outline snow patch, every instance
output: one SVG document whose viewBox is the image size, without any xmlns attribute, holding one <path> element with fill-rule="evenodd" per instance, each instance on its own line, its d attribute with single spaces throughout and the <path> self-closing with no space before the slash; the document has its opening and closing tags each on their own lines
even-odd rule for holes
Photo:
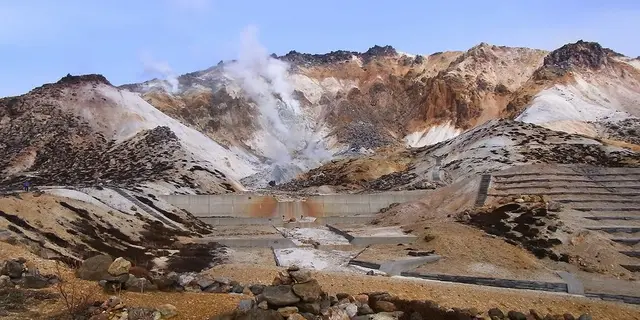
<svg viewBox="0 0 640 320">
<path fill-rule="evenodd" d="M 405 143 L 408 147 L 417 148 L 435 144 L 455 137 L 459 135 L 463 131 L 456 128 L 449 122 L 433 126 L 429 128 L 422 131 L 418 131 L 407 135 L 404 139 Z"/>
</svg>

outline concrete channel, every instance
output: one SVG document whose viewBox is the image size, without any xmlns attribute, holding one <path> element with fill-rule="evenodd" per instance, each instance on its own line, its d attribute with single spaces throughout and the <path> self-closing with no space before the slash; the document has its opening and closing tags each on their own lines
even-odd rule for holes
<svg viewBox="0 0 640 320">
<path fill-rule="evenodd" d="M 380 210 L 393 204 L 417 200 L 423 197 L 428 192 L 419 190 L 363 194 L 345 194 L 317 195 L 300 198 L 284 199 L 272 195 L 252 194 L 212 195 L 173 195 L 159 196 L 165 201 L 179 208 L 186 210 L 196 217 L 213 226 L 226 225 L 273 225 L 280 226 L 291 222 L 312 220 L 315 225 L 336 224 L 363 224 L 371 221 Z"/>
</svg>

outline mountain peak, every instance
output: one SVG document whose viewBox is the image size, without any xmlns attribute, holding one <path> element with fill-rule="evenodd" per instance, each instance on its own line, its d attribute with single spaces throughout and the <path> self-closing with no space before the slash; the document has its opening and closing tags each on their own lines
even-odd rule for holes
<svg viewBox="0 0 640 320">
<path fill-rule="evenodd" d="M 76 76 L 68 74 L 55 83 L 57 84 L 68 84 L 91 83 L 101 83 L 106 84 L 111 86 L 111 83 L 104 76 L 100 74 L 96 74 L 76 75 Z"/>
<path fill-rule="evenodd" d="M 387 45 L 383 46 L 375 45 L 363 53 L 354 51 L 342 50 L 338 50 L 323 54 L 317 54 L 303 53 L 293 50 L 282 56 L 278 56 L 274 54 L 271 55 L 272 58 L 277 58 L 289 62 L 297 64 L 316 65 L 328 64 L 333 63 L 347 61 L 351 59 L 355 56 L 367 61 L 368 61 L 376 57 L 385 57 L 394 56 L 398 54 L 394 47 Z"/>
<path fill-rule="evenodd" d="M 588 42 L 581 40 L 577 41 L 579 42 L 567 44 L 551 52 L 544 60 L 544 66 L 558 69 L 566 71 L 572 68 L 580 68 L 599 69 L 609 63 L 607 59 L 610 53 L 617 54 L 609 49 L 603 48 L 598 42 Z"/>
</svg>

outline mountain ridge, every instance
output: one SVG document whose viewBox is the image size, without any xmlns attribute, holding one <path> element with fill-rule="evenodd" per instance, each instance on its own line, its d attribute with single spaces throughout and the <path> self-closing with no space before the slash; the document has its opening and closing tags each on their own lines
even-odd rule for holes
<svg viewBox="0 0 640 320">
<path fill-rule="evenodd" d="M 375 46 L 362 53 L 340 50 L 322 54 L 305 54 L 293 50 L 284 55 L 249 55 L 202 70 L 178 76 L 175 82 L 155 79 L 141 83 L 114 86 L 102 75 L 65 76 L 55 83 L 41 86 L 22 96 L 1 99 L 0 128 L 20 116 L 16 104 L 26 103 L 37 111 L 43 103 L 58 111 L 54 116 L 48 113 L 42 117 L 60 117 L 61 110 L 68 121 L 77 121 L 84 130 L 81 139 L 90 139 L 94 134 L 115 146 L 129 141 L 147 130 L 162 132 L 166 128 L 176 136 L 178 143 L 172 149 L 181 149 L 200 163 L 209 163 L 209 171 L 219 170 L 223 176 L 202 177 L 202 184 L 211 186 L 198 191 L 198 183 L 175 182 L 169 189 L 179 192 L 226 192 L 242 190 L 247 187 L 264 187 L 269 181 L 286 182 L 333 159 L 366 156 L 384 148 L 416 148 L 437 144 L 492 120 L 504 118 L 533 123 L 548 128 L 600 138 L 620 139 L 608 123 L 640 116 L 640 67 L 631 59 L 595 43 L 580 41 L 551 51 L 480 43 L 466 51 L 439 52 L 426 56 L 401 53 L 390 46 Z M 36 153 L 54 140 L 39 141 L 28 146 L 21 142 L 9 147 L 13 152 L 0 169 L 15 174 L 28 169 L 29 161 L 17 166 L 8 164 Z M 42 136 L 48 129 L 34 125 Z M 19 147 L 31 151 L 16 151 Z"/>
</svg>

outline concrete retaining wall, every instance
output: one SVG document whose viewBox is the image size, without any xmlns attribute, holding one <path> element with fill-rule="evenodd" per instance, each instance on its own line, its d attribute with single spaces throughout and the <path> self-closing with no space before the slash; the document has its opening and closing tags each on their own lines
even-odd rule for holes
<svg viewBox="0 0 640 320">
<path fill-rule="evenodd" d="M 497 287 L 517 289 L 538 290 L 556 292 L 567 292 L 568 288 L 566 283 L 560 283 L 536 281 L 530 281 L 492 278 L 448 275 L 440 274 L 424 274 L 412 272 L 401 272 L 402 276 L 433 280 L 471 284 Z"/>
<path fill-rule="evenodd" d="M 324 218 L 329 220 L 323 222 L 327 223 L 331 218 L 348 217 L 361 217 L 365 219 L 394 203 L 401 203 L 421 199 L 427 192 L 425 191 L 401 191 L 370 194 L 350 194 L 310 196 L 302 200 L 280 201 L 275 197 L 255 194 L 207 195 L 173 195 L 161 196 L 162 199 L 175 206 L 188 211 L 195 216 L 214 224 L 224 224 L 224 218 L 250 218 L 261 219 L 288 220 L 293 218 L 297 220 L 306 217 Z M 352 221 L 336 221 L 332 223 L 347 223 Z M 266 220 L 253 220 L 259 224 Z"/>
</svg>

